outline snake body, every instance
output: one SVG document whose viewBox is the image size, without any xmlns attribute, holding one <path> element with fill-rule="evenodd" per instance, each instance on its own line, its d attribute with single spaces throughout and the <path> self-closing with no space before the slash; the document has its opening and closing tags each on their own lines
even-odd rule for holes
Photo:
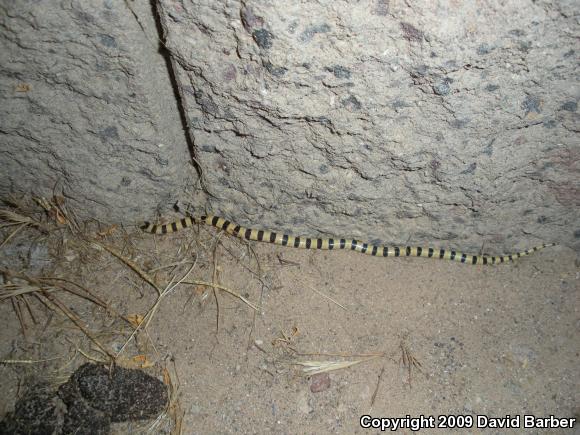
<svg viewBox="0 0 580 435">
<path fill-rule="evenodd" d="M 354 251 L 369 255 L 386 257 L 393 256 L 422 257 L 443 259 L 475 265 L 477 264 L 490 265 L 509 262 L 530 254 L 547 247 L 556 245 L 554 243 L 540 245 L 524 251 L 501 256 L 475 255 L 467 254 L 453 250 L 435 249 L 430 247 L 392 246 L 384 246 L 365 243 L 355 239 L 347 239 L 299 237 L 265 230 L 246 228 L 217 216 L 208 215 L 198 218 L 186 217 L 172 223 L 158 225 L 146 222 L 141 228 L 148 233 L 163 234 L 172 233 L 181 229 L 191 227 L 197 223 L 201 223 L 212 226 L 238 238 L 247 240 L 272 243 L 278 245 L 306 249 L 324 250 L 345 249 Z"/>
</svg>

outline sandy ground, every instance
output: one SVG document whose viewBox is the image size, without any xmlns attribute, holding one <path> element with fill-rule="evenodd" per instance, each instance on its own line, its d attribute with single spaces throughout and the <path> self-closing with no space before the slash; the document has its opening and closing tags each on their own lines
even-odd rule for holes
<svg viewBox="0 0 580 435">
<path fill-rule="evenodd" d="M 445 415 L 473 417 L 473 426 L 456 433 L 480 433 L 475 427 L 476 416 L 498 417 L 532 415 L 580 418 L 580 274 L 575 254 L 564 247 L 549 248 L 514 264 L 498 266 L 469 266 L 439 260 L 374 258 L 351 252 L 315 252 L 255 243 L 249 245 L 205 227 L 162 237 L 117 231 L 98 240 L 122 251 L 164 288 L 168 282 L 178 280 L 193 266 L 186 280 L 217 281 L 260 307 L 257 312 L 240 300 L 218 290 L 216 294 L 199 285 L 179 285 L 162 299 L 145 333 L 130 341 L 118 357 L 127 366 L 135 355 L 145 355 L 154 366 L 145 370 L 160 377 L 166 369 L 178 390 L 174 402 L 182 412 L 182 434 L 271 433 L 289 434 L 380 433 L 377 429 L 362 429 L 359 423 L 362 414 L 377 417 L 433 416 L 436 425 Z M 70 279 L 94 291 L 124 315 L 145 314 L 156 301 L 156 291 L 127 266 L 105 252 L 88 247 L 64 230 L 45 236 L 31 229 L 22 231 L 0 250 L 2 266 L 34 276 L 55 276 Z M 24 309 L 28 337 L 24 338 L 10 298 L 0 304 L 0 393 L 0 415 L 9 411 L 27 383 L 38 378 L 58 384 L 87 359 L 82 353 L 103 360 L 104 356 L 67 318 L 46 308 L 31 296 L 27 297 L 37 324 Z M 128 339 L 128 327 L 92 304 L 60 291 L 59 297 L 79 315 L 104 347 L 115 354 Z M 381 355 L 347 368 L 308 378 L 297 363 L 308 361 L 361 361 L 369 354 Z M 118 433 L 168 433 L 175 425 L 175 416 L 165 415 L 159 421 L 117 426 Z M 484 433 L 576 433 L 575 429 L 557 430 L 487 429 Z M 419 433 L 448 433 L 449 429 L 423 429 Z M 396 433 L 413 433 L 405 427 Z M 216 296 L 220 318 L 217 324 Z"/>
</svg>

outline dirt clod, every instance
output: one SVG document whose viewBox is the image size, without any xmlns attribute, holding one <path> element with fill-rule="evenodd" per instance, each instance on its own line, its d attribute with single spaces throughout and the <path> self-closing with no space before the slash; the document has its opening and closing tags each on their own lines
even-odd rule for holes
<svg viewBox="0 0 580 435">
<path fill-rule="evenodd" d="M 33 385 L 17 403 L 14 412 L 8 415 L 0 424 L 0 434 L 91 434 L 104 435 L 110 433 L 110 423 L 115 422 L 142 420 L 155 417 L 167 407 L 168 397 L 164 384 L 157 379 L 139 370 L 134 370 L 87 363 L 82 366 L 55 392 L 43 384 Z"/>
<path fill-rule="evenodd" d="M 330 377 L 328 373 L 319 373 L 321 374 L 316 374 L 311 377 L 310 391 L 313 393 L 318 393 L 326 390 L 330 388 L 331 382 Z"/>
<path fill-rule="evenodd" d="M 70 406 L 82 400 L 87 406 L 103 412 L 110 416 L 112 422 L 118 422 L 130 420 L 141 420 L 155 417 L 163 410 L 167 403 L 167 391 L 162 382 L 141 371 L 116 367 L 111 370 L 105 365 L 84 364 L 71 376 L 70 380 L 59 389 L 59 395 L 66 404 Z"/>
</svg>

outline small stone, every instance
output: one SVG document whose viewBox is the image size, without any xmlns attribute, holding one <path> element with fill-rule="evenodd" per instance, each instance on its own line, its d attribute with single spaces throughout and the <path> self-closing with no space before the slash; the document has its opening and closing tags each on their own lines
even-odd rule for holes
<svg viewBox="0 0 580 435">
<path fill-rule="evenodd" d="M 318 393 L 326 390 L 330 388 L 331 382 L 330 377 L 328 373 L 320 373 L 312 376 L 311 378 L 310 391 L 313 393 Z"/>
</svg>

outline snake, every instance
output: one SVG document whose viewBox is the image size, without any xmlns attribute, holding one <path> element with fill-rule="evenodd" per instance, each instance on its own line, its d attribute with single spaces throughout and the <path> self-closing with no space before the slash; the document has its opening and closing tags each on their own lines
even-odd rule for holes
<svg viewBox="0 0 580 435">
<path fill-rule="evenodd" d="M 392 256 L 397 257 L 420 257 L 442 259 L 475 265 L 491 265 L 511 262 L 545 248 L 557 245 L 554 243 L 544 244 L 519 252 L 499 256 L 479 255 L 466 254 L 455 250 L 445 249 L 436 249 L 429 247 L 399 246 L 386 246 L 363 242 L 355 239 L 337 238 L 323 238 L 301 237 L 266 230 L 247 228 L 218 216 L 208 215 L 197 218 L 189 216 L 171 223 L 163 224 L 156 224 L 145 222 L 140 228 L 146 232 L 156 234 L 168 234 L 199 224 L 205 224 L 224 231 L 232 236 L 250 241 L 266 242 L 278 245 L 304 249 L 321 250 L 352 250 L 366 255 L 386 257 Z"/>
</svg>

